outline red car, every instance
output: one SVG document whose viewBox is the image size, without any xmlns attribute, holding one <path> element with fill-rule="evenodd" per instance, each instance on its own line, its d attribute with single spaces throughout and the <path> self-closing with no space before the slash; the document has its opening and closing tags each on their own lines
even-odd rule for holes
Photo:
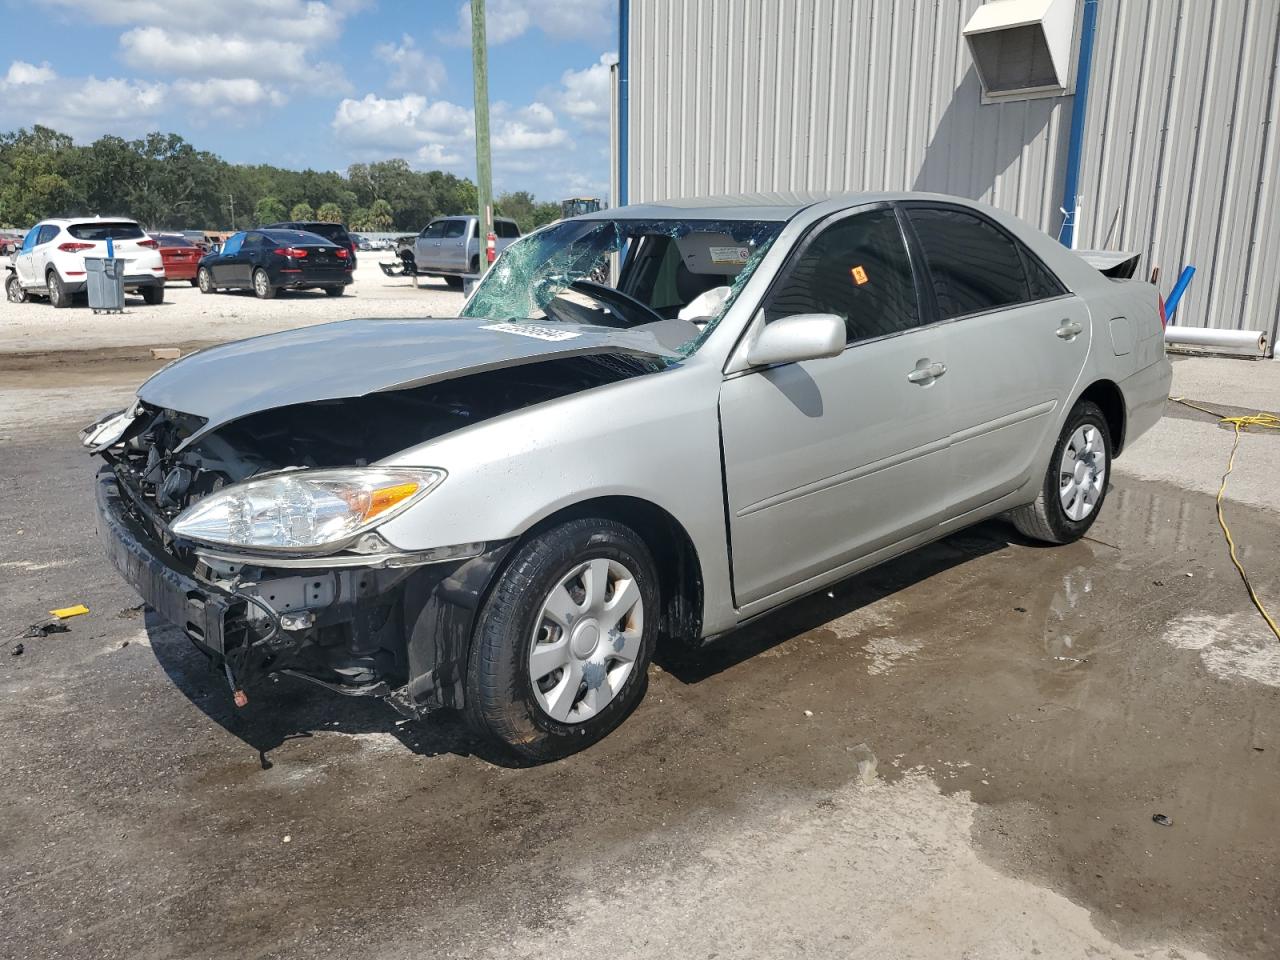
<svg viewBox="0 0 1280 960">
<path fill-rule="evenodd" d="M 185 237 L 175 234 L 154 234 L 153 238 L 158 241 L 165 271 L 166 281 L 186 280 L 193 286 L 197 285 L 197 270 L 199 262 L 205 251 Z"/>
</svg>

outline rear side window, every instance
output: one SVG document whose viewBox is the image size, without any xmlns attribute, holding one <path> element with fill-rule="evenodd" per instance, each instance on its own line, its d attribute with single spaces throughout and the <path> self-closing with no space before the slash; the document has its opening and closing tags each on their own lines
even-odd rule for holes
<svg viewBox="0 0 1280 960">
<path fill-rule="evenodd" d="M 844 318 L 849 344 L 918 327 L 920 320 L 911 268 L 899 223 L 893 210 L 887 208 L 852 215 L 832 224 L 807 243 L 786 270 L 780 284 L 773 289 L 765 305 L 765 322 L 798 313 L 832 313 Z"/>
<path fill-rule="evenodd" d="M 89 241 L 103 241 L 109 238 L 113 240 L 134 239 L 142 239 L 145 235 L 140 226 L 135 223 L 123 222 L 118 223 L 108 222 L 96 222 L 98 223 L 75 224 L 68 227 L 68 232 L 77 239 Z"/>
<path fill-rule="evenodd" d="M 428 239 L 438 239 L 442 237 L 447 222 L 442 220 L 430 223 L 423 231 L 421 237 Z"/>
<path fill-rule="evenodd" d="M 444 239 L 452 239 L 461 238 L 464 234 L 466 230 L 466 221 L 460 220 L 450 220 L 445 222 L 445 227 L 443 235 Z"/>
<path fill-rule="evenodd" d="M 498 238 L 518 238 L 520 235 L 518 225 L 512 222 L 495 221 L 495 233 Z"/>
<path fill-rule="evenodd" d="M 1014 239 L 983 217 L 957 209 L 907 207 L 907 214 L 922 248 L 938 303 L 940 318 L 944 320 L 1058 295 L 1063 292 L 1060 284 L 1027 252 L 1025 256 Z M 1026 266 L 1028 262 L 1034 265 L 1036 273 L 1034 291 Z"/>
</svg>

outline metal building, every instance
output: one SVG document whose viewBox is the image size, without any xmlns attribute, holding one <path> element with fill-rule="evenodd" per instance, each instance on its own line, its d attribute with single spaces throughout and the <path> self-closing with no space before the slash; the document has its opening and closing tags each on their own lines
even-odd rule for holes
<svg viewBox="0 0 1280 960">
<path fill-rule="evenodd" d="M 1276 0 L 817 0 L 621 0 L 621 50 L 615 101 L 615 202 L 634 203 L 676 196 L 791 189 L 915 189 L 957 194 L 999 205 L 1078 247 L 1140 251 L 1143 271 L 1159 265 L 1166 293 L 1181 266 L 1194 263 L 1198 272 L 1177 313 L 1178 324 L 1266 331 L 1270 351 L 1280 317 L 1280 154 L 1278 148 L 1280 5 Z M 1076 196 L 1079 222 L 1063 216 Z"/>
</svg>

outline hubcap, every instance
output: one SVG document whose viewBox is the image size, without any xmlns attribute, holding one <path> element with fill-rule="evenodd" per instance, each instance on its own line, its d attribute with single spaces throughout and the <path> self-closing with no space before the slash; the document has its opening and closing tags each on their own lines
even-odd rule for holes
<svg viewBox="0 0 1280 960">
<path fill-rule="evenodd" d="M 1068 518 L 1074 521 L 1083 520 L 1093 512 L 1105 488 L 1107 470 L 1106 451 L 1099 429 L 1091 424 L 1083 424 L 1073 432 L 1063 451 L 1059 469 L 1060 479 L 1059 489 L 1061 505 Z"/>
<path fill-rule="evenodd" d="M 267 287 L 266 276 L 260 272 L 255 277 L 255 285 L 259 293 L 265 293 Z"/>
<path fill-rule="evenodd" d="M 550 591 L 541 608 L 530 643 L 528 662 L 531 686 L 538 704 L 551 718 L 564 723 L 580 723 L 599 713 L 616 695 L 631 674 L 640 651 L 644 614 L 642 597 L 634 575 L 623 563 L 600 557 L 577 565 Z"/>
</svg>

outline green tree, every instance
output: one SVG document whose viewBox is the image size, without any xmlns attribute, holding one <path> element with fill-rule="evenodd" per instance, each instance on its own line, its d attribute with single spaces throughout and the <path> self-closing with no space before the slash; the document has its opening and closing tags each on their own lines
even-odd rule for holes
<svg viewBox="0 0 1280 960">
<path fill-rule="evenodd" d="M 375 199 L 369 207 L 366 218 L 366 225 L 363 229 L 380 232 L 391 231 L 395 225 L 392 207 L 388 201 L 381 199 Z"/>
<path fill-rule="evenodd" d="M 274 196 L 265 196 L 258 200 L 254 208 L 254 220 L 256 224 L 267 224 L 282 221 L 286 216 L 286 211 L 282 202 Z"/>
<path fill-rule="evenodd" d="M 343 209 L 337 203 L 330 201 L 322 204 L 316 212 L 316 219 L 326 222 L 337 223 L 342 223 L 344 219 Z"/>
<path fill-rule="evenodd" d="M 347 225 L 350 230 L 359 231 L 364 231 L 374 229 L 368 226 L 368 210 L 359 206 L 353 208 L 347 220 Z"/>
<path fill-rule="evenodd" d="M 309 203 L 304 201 L 294 204 L 290 212 L 290 219 L 297 221 L 311 221 L 315 220 L 315 212 Z"/>
</svg>

